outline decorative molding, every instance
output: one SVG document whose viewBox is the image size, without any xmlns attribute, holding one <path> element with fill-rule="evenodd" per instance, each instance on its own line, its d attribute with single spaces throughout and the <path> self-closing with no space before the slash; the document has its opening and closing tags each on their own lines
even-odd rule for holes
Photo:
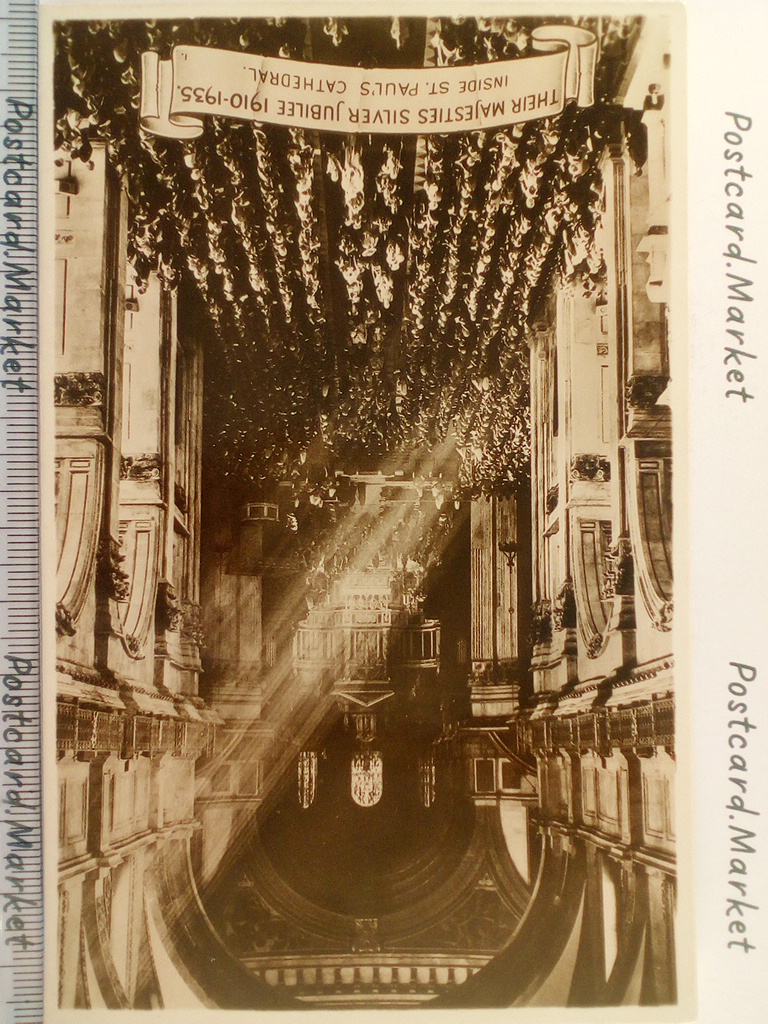
<svg viewBox="0 0 768 1024">
<path fill-rule="evenodd" d="M 58 636 L 73 636 L 76 632 L 76 630 L 71 613 L 62 602 L 58 602 L 56 606 L 56 631 Z"/>
<path fill-rule="evenodd" d="M 73 372 L 56 374 L 54 380 L 54 400 L 56 406 L 90 407 L 103 405 L 106 391 L 105 375 L 100 372 L 92 372 Z"/>
<path fill-rule="evenodd" d="M 531 637 L 531 642 L 533 646 L 541 645 L 550 642 L 552 638 L 552 613 L 551 602 L 547 599 L 543 599 L 533 603 L 532 610 L 530 631 Z"/>
<path fill-rule="evenodd" d="M 605 708 L 595 706 L 572 713 L 560 711 L 555 717 L 550 711 L 528 723 L 523 742 L 532 752 L 555 754 L 559 751 L 590 751 L 601 757 L 609 757 L 616 750 L 637 752 L 663 746 L 671 750 L 674 745 L 674 702 L 672 697 L 635 702 L 629 706 Z"/>
<path fill-rule="evenodd" d="M 60 659 L 56 663 L 56 671 L 66 675 L 74 681 L 81 682 L 113 690 L 119 690 L 119 683 L 115 680 L 107 677 L 96 669 Z"/>
<path fill-rule="evenodd" d="M 571 470 L 571 478 L 577 481 L 582 480 L 600 482 L 608 482 L 611 478 L 611 466 L 610 461 L 607 457 L 596 454 L 577 453 L 572 457 Z"/>
<path fill-rule="evenodd" d="M 532 348 L 538 348 L 540 358 L 547 358 L 551 332 L 551 325 L 546 321 L 539 319 L 529 326 L 527 337 L 528 343 Z"/>
<path fill-rule="evenodd" d="M 645 665 L 633 670 L 630 676 L 630 682 L 644 682 L 657 677 L 665 672 L 672 670 L 676 664 L 673 657 L 667 657 L 652 665 Z"/>
<path fill-rule="evenodd" d="M 635 374 L 626 382 L 626 399 L 628 404 L 634 408 L 649 409 L 653 407 L 669 383 L 668 375 L 650 374 Z"/>
<path fill-rule="evenodd" d="M 159 631 L 177 632 L 182 628 L 184 615 L 183 610 L 173 585 L 167 580 L 159 580 L 157 589 L 156 622 Z"/>
<path fill-rule="evenodd" d="M 161 455 L 157 453 L 148 453 L 135 456 L 122 456 L 120 475 L 122 479 L 145 481 L 155 481 L 160 479 L 163 463 Z"/>
<path fill-rule="evenodd" d="M 201 609 L 199 605 L 192 602 L 184 602 L 182 611 L 183 617 L 181 628 L 181 635 L 193 643 L 199 648 L 205 647 L 205 636 L 202 625 L 202 620 Z"/>
<path fill-rule="evenodd" d="M 170 703 L 174 703 L 174 694 L 157 689 L 149 689 L 129 682 L 126 683 L 129 693 L 137 693 L 160 700 L 166 701 Z"/>
<path fill-rule="evenodd" d="M 674 613 L 674 602 L 670 600 L 665 602 L 657 609 L 653 619 L 654 625 L 660 632 L 667 632 L 671 630 Z"/>
<path fill-rule="evenodd" d="M 119 607 L 122 634 L 127 653 L 133 658 L 139 658 L 149 634 L 156 605 L 156 590 L 158 573 L 159 547 L 158 537 L 159 529 L 157 511 L 145 517 L 120 521 L 120 536 L 122 548 L 125 552 L 131 579 L 130 590 L 126 602 Z"/>
<path fill-rule="evenodd" d="M 673 614 L 672 519 L 672 496 L 671 463 L 667 445 L 641 441 L 635 443 L 635 465 L 628 475 L 631 490 L 629 508 L 637 584 L 647 611 L 655 628 L 663 632 L 670 631 Z"/>
<path fill-rule="evenodd" d="M 611 544 L 611 524 L 609 520 L 590 520 L 580 519 L 574 530 L 574 556 L 573 561 L 575 580 L 576 604 L 578 612 L 578 623 L 586 651 L 590 658 L 596 658 L 605 645 L 611 609 L 611 599 L 607 598 L 604 589 L 605 563 Z"/>
<path fill-rule="evenodd" d="M 630 537 L 620 537 L 615 545 L 610 548 L 605 555 L 603 571 L 603 595 L 606 600 L 612 600 L 617 596 L 632 596 L 634 592 L 634 562 Z"/>
<path fill-rule="evenodd" d="M 125 560 L 125 556 L 121 552 L 120 543 L 110 536 L 103 539 L 99 546 L 98 558 L 97 583 L 102 593 L 111 599 L 121 604 L 128 600 L 130 592 L 130 575 L 122 569 L 122 564 Z"/>
<path fill-rule="evenodd" d="M 577 612 L 574 588 L 572 580 L 568 577 L 563 583 L 552 611 L 552 617 L 555 630 L 574 629 L 577 624 Z"/>
<path fill-rule="evenodd" d="M 593 634 L 585 642 L 586 650 L 588 658 L 595 659 L 601 654 L 604 646 L 604 637 L 601 635 Z"/>
<path fill-rule="evenodd" d="M 59 950 L 58 958 L 59 976 L 58 988 L 59 1006 L 63 1006 L 63 999 L 65 975 L 65 957 L 67 948 L 69 916 L 71 899 L 69 888 L 65 886 L 60 889 L 59 904 L 58 940 Z M 67 838 L 65 828 L 63 839 Z"/>
<path fill-rule="evenodd" d="M 58 544 L 56 575 L 57 602 L 75 626 L 92 586 L 97 556 L 103 494 L 103 446 L 89 441 L 74 441 L 72 454 L 56 458 L 56 521 Z M 60 618 L 61 625 L 66 633 L 66 618 Z"/>
<path fill-rule="evenodd" d="M 517 664 L 513 664 L 488 661 L 472 661 L 472 669 L 468 681 L 473 692 L 478 688 L 488 691 L 512 688 L 519 689 L 519 669 Z"/>
<path fill-rule="evenodd" d="M 133 659 L 138 659 L 141 651 L 141 642 L 138 637 L 131 635 L 124 635 L 122 638 L 127 652 Z"/>
</svg>

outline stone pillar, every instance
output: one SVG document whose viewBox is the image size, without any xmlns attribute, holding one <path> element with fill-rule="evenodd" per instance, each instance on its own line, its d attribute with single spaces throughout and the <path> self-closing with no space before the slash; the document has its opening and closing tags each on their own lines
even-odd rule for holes
<svg viewBox="0 0 768 1024">
<path fill-rule="evenodd" d="M 512 496 L 481 499 L 471 502 L 471 645 L 473 714 L 494 716 L 513 714 L 517 707 L 519 683 L 517 670 L 520 662 L 519 573 L 517 561 L 520 532 L 518 526 L 518 498 Z"/>
<path fill-rule="evenodd" d="M 481 499 L 472 502 L 471 511 L 471 606 L 472 610 L 471 655 L 473 669 L 482 670 L 492 666 L 497 657 L 497 637 L 495 615 L 495 592 L 494 545 L 495 537 L 494 508 L 493 499 Z"/>
<path fill-rule="evenodd" d="M 58 1005 L 62 1008 L 70 1008 L 76 1005 L 81 948 L 80 941 L 82 922 L 82 877 L 76 876 L 62 881 L 59 886 L 58 921 Z"/>
<path fill-rule="evenodd" d="M 185 332 L 179 317 L 176 296 L 168 294 L 161 308 L 164 361 L 163 431 L 166 440 L 167 468 L 164 480 L 164 499 L 168 509 L 161 562 L 155 656 L 155 682 L 177 694 L 197 696 L 201 638 L 200 593 L 201 446 L 202 442 L 202 352 L 199 338 Z"/>
<path fill-rule="evenodd" d="M 165 480 L 168 471 L 166 446 L 163 428 L 164 355 L 162 331 L 164 293 L 156 277 L 151 278 L 144 293 L 140 295 L 130 268 L 125 299 L 126 319 L 124 339 L 123 394 L 119 503 L 120 570 L 125 576 L 117 608 L 121 636 L 113 640 L 109 665 L 123 677 L 145 688 L 153 688 L 154 682 L 155 611 L 164 545 L 163 540 L 167 522 Z"/>
<path fill-rule="evenodd" d="M 56 281 L 55 312 L 57 333 L 54 396 L 56 407 L 57 534 L 58 538 L 57 590 L 58 656 L 90 668 L 105 652 L 94 648 L 94 631 L 102 640 L 111 631 L 110 612 L 102 587 L 96 586 L 97 560 L 104 564 L 109 579 L 110 540 L 117 545 L 116 497 L 119 472 L 118 450 L 120 426 L 124 259 L 126 240 L 127 202 L 119 181 L 108 165 L 104 145 L 95 145 L 88 165 L 60 153 L 56 164 L 59 183 L 56 223 Z"/>
<path fill-rule="evenodd" d="M 647 872 L 648 900 L 649 911 L 643 1001 L 652 1004 L 667 1004 L 676 1002 L 677 994 L 675 961 L 676 957 L 674 935 L 675 881 L 666 871 L 648 867 Z"/>
</svg>

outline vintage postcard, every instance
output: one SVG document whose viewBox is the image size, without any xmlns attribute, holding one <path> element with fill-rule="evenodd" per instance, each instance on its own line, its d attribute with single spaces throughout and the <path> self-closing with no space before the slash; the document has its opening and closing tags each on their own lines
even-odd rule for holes
<svg viewBox="0 0 768 1024">
<path fill-rule="evenodd" d="M 47 1020 L 120 1020 L 133 1009 L 170 1021 L 297 1011 L 457 1011 L 463 1021 L 495 1009 L 505 1019 L 674 1020 L 691 1013 L 689 754 L 676 726 L 676 671 L 686 646 L 674 612 L 673 457 L 686 457 L 685 431 L 685 25 L 677 5 L 509 5 L 449 10 L 256 8 L 49 8 L 41 24 L 43 271 L 50 295 L 43 345 L 51 378 L 55 507 L 47 552 L 50 632 L 48 763 Z"/>
</svg>

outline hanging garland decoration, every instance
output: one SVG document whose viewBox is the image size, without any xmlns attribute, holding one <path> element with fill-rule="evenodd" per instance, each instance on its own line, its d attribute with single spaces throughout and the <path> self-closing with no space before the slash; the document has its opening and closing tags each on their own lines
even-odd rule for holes
<svg viewBox="0 0 768 1024">
<path fill-rule="evenodd" d="M 193 279 L 217 336 L 206 393 L 206 444 L 217 471 L 262 494 L 278 483 L 289 483 L 298 502 L 326 502 L 329 484 L 310 479 L 305 467 L 374 468 L 395 448 L 404 459 L 446 444 L 453 455 L 453 479 L 441 484 L 447 498 L 503 491 L 529 472 L 527 325 L 540 308 L 555 278 L 597 289 L 603 270 L 593 233 L 600 216 L 599 161 L 607 141 L 623 131 L 638 162 L 644 158 L 635 115 L 612 104 L 612 92 L 639 30 L 638 18 L 575 19 L 600 36 L 602 57 L 597 72 L 598 103 L 587 109 L 566 108 L 558 117 L 488 132 L 428 136 L 410 142 L 399 136 L 340 136 L 213 118 L 201 138 L 180 143 L 149 136 L 138 128 L 140 54 L 152 48 L 166 59 L 174 45 L 185 43 L 348 65 L 366 65 L 374 53 L 385 67 L 466 64 L 525 57 L 535 19 L 271 19 L 63 22 L 56 26 L 56 141 L 75 158 L 89 160 L 94 142 L 102 141 L 130 196 L 129 257 L 140 284 L 156 273 L 170 289 Z"/>
</svg>

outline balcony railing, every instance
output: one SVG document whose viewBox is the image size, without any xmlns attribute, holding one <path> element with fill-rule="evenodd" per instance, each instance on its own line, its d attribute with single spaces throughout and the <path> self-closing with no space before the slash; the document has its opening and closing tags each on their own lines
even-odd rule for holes
<svg viewBox="0 0 768 1024">
<path fill-rule="evenodd" d="M 597 710 L 570 716 L 544 718 L 525 723 L 517 722 L 518 745 L 523 745 L 533 752 L 550 752 L 560 749 L 579 751 L 592 750 L 608 755 L 614 749 L 631 749 L 661 746 L 671 748 L 674 744 L 674 701 L 670 698 L 627 708 Z"/>
<path fill-rule="evenodd" d="M 79 752 L 120 750 L 123 744 L 124 722 L 122 717 L 113 712 L 86 709 L 71 705 L 59 705 L 57 719 L 59 743 L 60 748 Z"/>
<path fill-rule="evenodd" d="M 57 710 L 57 736 L 59 749 L 81 752 L 119 753 L 123 756 L 170 753 L 178 756 L 196 758 L 213 750 L 214 727 L 211 723 L 169 719 L 160 719 L 142 715 L 130 716 L 113 711 L 99 711 L 68 704 L 59 704 Z"/>
<path fill-rule="evenodd" d="M 389 662 L 399 665 L 418 667 L 437 667 L 440 651 L 440 626 L 438 622 L 428 621 L 415 626 L 393 627 L 375 623 L 366 627 L 358 622 L 355 628 L 324 628 L 302 627 L 297 631 L 294 648 L 297 665 L 306 667 L 339 669 L 343 666 L 354 665 L 383 668 Z M 387 612 L 365 612 L 372 617 L 390 614 Z"/>
</svg>

